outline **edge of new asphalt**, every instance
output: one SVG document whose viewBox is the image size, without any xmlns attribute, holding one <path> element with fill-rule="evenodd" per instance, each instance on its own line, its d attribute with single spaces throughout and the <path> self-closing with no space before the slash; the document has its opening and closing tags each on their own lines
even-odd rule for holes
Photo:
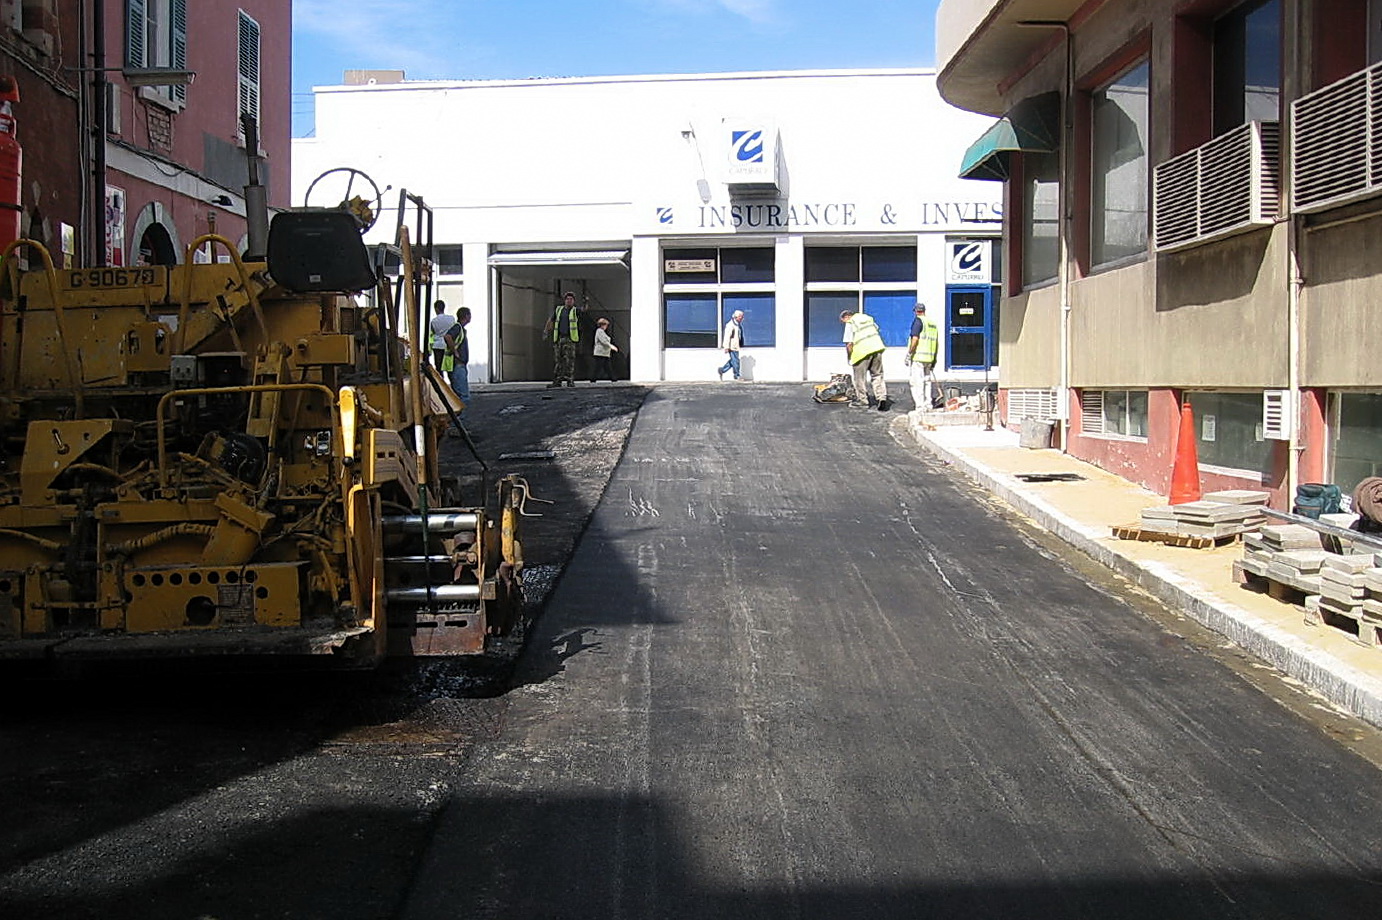
<svg viewBox="0 0 1382 920">
<path fill-rule="evenodd" d="M 1261 620 L 1248 611 L 1208 594 L 1195 582 L 1155 562 L 1139 562 L 1123 556 L 1101 541 L 1102 532 L 1096 533 L 1043 500 L 1023 492 L 1003 480 L 994 470 L 929 438 L 909 418 L 908 429 L 916 442 L 967 474 L 981 486 L 1071 546 L 1137 584 L 1140 588 L 1312 689 L 1332 703 L 1374 725 L 1382 728 L 1382 681 Z"/>
</svg>

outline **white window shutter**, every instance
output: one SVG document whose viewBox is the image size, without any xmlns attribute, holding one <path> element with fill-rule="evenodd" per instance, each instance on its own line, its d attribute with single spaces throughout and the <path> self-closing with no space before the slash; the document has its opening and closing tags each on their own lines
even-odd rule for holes
<svg viewBox="0 0 1382 920">
<path fill-rule="evenodd" d="M 1264 390 L 1263 395 L 1263 438 L 1274 440 L 1290 440 L 1289 412 L 1289 390 Z"/>
<path fill-rule="evenodd" d="M 239 15 L 239 45 L 238 56 L 239 111 L 240 115 L 251 115 L 258 123 L 260 115 L 260 27 L 256 21 L 241 11 Z"/>
</svg>

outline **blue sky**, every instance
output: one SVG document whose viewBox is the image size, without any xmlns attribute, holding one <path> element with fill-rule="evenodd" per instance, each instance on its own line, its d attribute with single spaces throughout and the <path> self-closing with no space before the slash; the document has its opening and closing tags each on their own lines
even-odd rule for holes
<svg viewBox="0 0 1382 920">
<path fill-rule="evenodd" d="M 311 86 L 339 84 L 346 69 L 403 69 L 409 79 L 501 79 L 554 76 L 930 66 L 934 58 L 934 19 L 936 0 L 509 0 L 293 0 L 293 134 L 304 137 L 312 133 Z"/>
</svg>

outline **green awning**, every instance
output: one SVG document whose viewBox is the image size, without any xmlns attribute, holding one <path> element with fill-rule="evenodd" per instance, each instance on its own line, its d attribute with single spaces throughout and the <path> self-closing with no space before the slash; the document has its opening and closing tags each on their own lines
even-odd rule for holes
<svg viewBox="0 0 1382 920">
<path fill-rule="evenodd" d="M 1060 93 L 1052 91 L 1022 100 L 988 129 L 965 151 L 959 176 L 963 178 L 1004 181 L 1009 177 L 1009 159 L 1012 153 L 1037 152 L 1053 152 L 1059 149 Z"/>
</svg>

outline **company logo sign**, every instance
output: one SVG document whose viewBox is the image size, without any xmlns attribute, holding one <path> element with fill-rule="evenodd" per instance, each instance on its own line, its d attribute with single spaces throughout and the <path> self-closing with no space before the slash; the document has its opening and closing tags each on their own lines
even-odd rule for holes
<svg viewBox="0 0 1382 920">
<path fill-rule="evenodd" d="M 733 156 L 736 161 L 743 163 L 755 163 L 760 164 L 764 162 L 764 153 L 763 130 L 736 130 L 731 132 Z"/>
<path fill-rule="evenodd" d="M 989 284 L 992 277 L 991 264 L 992 242 L 987 240 L 979 241 L 949 241 L 948 248 L 947 284 Z"/>
</svg>

